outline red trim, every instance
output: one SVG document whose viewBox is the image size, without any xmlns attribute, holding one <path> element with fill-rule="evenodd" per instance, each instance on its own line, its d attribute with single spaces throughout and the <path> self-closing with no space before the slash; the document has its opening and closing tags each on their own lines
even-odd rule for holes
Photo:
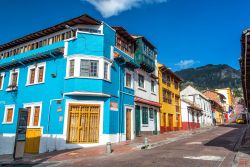
<svg viewBox="0 0 250 167">
<path fill-rule="evenodd" d="M 184 130 L 188 130 L 193 129 L 200 128 L 200 123 L 190 122 L 182 122 L 182 129 Z"/>
<path fill-rule="evenodd" d="M 135 102 L 137 102 L 150 105 L 157 107 L 161 107 L 161 104 L 160 103 L 147 100 L 137 97 L 134 98 Z"/>
</svg>

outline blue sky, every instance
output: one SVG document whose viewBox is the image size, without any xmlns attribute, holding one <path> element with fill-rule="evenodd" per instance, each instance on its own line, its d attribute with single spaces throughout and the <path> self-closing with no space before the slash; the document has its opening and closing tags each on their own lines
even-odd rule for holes
<svg viewBox="0 0 250 167">
<path fill-rule="evenodd" d="M 178 70 L 182 68 L 202 66 L 208 64 L 227 64 L 239 69 L 238 59 L 240 55 L 240 38 L 242 30 L 250 27 L 250 12 L 249 8 L 250 4 L 250 0 L 0 0 L 0 44 L 5 43 L 28 34 L 80 15 L 86 13 L 111 25 L 120 25 L 126 28 L 132 34 L 141 35 L 145 36 L 157 47 L 158 53 L 158 60 L 174 70 Z"/>
</svg>

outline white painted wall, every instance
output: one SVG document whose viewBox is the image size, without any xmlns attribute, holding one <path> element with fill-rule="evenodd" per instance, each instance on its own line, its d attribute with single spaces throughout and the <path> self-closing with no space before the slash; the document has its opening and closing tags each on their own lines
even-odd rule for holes
<svg viewBox="0 0 250 167">
<path fill-rule="evenodd" d="M 202 109 L 202 113 L 201 122 L 200 122 L 202 127 L 207 126 L 211 126 L 212 124 L 212 115 L 211 104 L 208 98 L 200 92 L 192 87 L 190 85 L 183 90 L 182 89 L 181 94 L 180 92 L 182 98 L 185 98 L 197 104 Z"/>
</svg>

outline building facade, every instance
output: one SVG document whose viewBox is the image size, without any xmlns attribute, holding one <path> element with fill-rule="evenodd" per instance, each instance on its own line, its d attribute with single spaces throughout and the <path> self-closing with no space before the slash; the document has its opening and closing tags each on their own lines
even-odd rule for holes
<svg viewBox="0 0 250 167">
<path fill-rule="evenodd" d="M 180 83 L 181 79 L 169 69 L 163 65 L 162 64 L 158 64 L 158 68 L 159 86 L 159 97 L 161 106 L 160 111 L 160 132 L 163 133 L 167 131 L 169 131 L 178 130 L 182 128 L 182 125 L 181 120 L 182 120 L 180 108 L 181 103 L 180 100 Z"/>
<path fill-rule="evenodd" d="M 202 114 L 201 121 L 200 123 L 201 127 L 211 126 L 213 122 L 212 113 L 211 105 L 210 101 L 207 97 L 197 90 L 191 86 L 188 86 L 182 90 L 180 94 L 182 99 L 187 99 L 198 105 L 202 110 Z"/>
<path fill-rule="evenodd" d="M 225 102 L 224 107 L 226 112 L 224 114 L 225 121 L 228 121 L 233 113 L 234 110 L 233 107 L 234 102 L 232 101 L 234 101 L 233 94 L 232 90 L 229 88 L 224 88 L 222 89 L 215 89 L 215 91 L 225 96 L 225 98 L 226 104 Z"/>
<path fill-rule="evenodd" d="M 194 103 L 188 99 L 181 98 L 181 105 L 182 123 L 182 129 L 185 130 L 189 130 L 193 129 L 200 128 L 200 124 L 202 119 L 202 109 L 195 103 Z"/>
<path fill-rule="evenodd" d="M 135 80 L 134 84 L 135 92 L 135 125 L 136 137 L 144 134 L 159 134 L 160 128 L 160 117 L 159 110 L 160 106 L 159 99 L 158 77 L 157 62 L 157 58 L 156 49 L 145 37 L 141 36 L 133 36 L 136 40 L 135 59 L 136 64 L 140 64 L 140 68 L 135 70 Z"/>
<path fill-rule="evenodd" d="M 19 108 L 26 108 L 28 113 L 25 153 L 41 153 L 49 151 L 91 146 L 103 144 L 107 142 L 116 142 L 130 140 L 135 137 L 135 131 L 134 84 L 133 80 L 135 69 L 139 67 L 135 62 L 134 57 L 134 46 L 136 41 L 124 28 L 111 27 L 106 24 L 87 15 L 82 15 L 49 28 L 33 33 L 0 46 L 0 55 L 1 59 L 0 64 L 0 119 L 2 122 L 0 125 L 0 154 L 11 154 L 13 151 Z M 130 77 L 125 74 L 130 73 Z"/>
<path fill-rule="evenodd" d="M 223 124 L 224 122 L 224 115 L 225 111 L 223 106 L 225 105 L 225 96 L 217 92 L 210 90 L 207 90 L 203 91 L 203 94 L 210 99 L 213 115 L 213 119 L 215 119 L 217 125 L 219 124 Z"/>
</svg>

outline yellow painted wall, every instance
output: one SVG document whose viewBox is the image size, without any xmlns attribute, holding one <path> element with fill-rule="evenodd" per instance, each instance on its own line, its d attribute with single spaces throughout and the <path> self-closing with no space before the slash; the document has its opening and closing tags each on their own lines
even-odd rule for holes
<svg viewBox="0 0 250 167">
<path fill-rule="evenodd" d="M 223 114 L 221 112 L 217 111 L 216 110 L 215 115 L 216 123 L 218 124 L 222 124 L 223 122 Z"/>
<path fill-rule="evenodd" d="M 177 122 L 177 118 L 176 120 L 177 115 L 176 110 L 176 103 L 177 103 L 179 107 L 179 112 L 178 114 L 180 115 L 179 118 L 180 120 L 179 125 L 180 129 L 182 127 L 181 114 L 180 99 L 176 102 L 175 97 L 176 94 L 179 98 L 180 96 L 180 88 L 176 89 L 174 85 L 174 82 L 175 76 L 173 76 L 173 74 L 166 72 L 168 74 L 172 77 L 171 78 L 170 86 L 162 82 L 162 72 L 159 68 L 164 65 L 158 64 L 159 78 L 159 100 L 161 104 L 162 107 L 160 109 L 160 125 L 161 127 L 164 126 L 164 120 L 163 118 L 164 114 L 162 113 L 166 113 L 166 123 L 167 127 L 169 127 L 168 114 L 173 114 L 173 127 L 176 128 L 178 127 Z M 172 104 L 170 104 L 167 102 L 163 102 L 163 88 L 164 88 L 167 90 L 171 91 L 174 96 L 172 94 L 171 96 L 172 100 Z"/>
</svg>

